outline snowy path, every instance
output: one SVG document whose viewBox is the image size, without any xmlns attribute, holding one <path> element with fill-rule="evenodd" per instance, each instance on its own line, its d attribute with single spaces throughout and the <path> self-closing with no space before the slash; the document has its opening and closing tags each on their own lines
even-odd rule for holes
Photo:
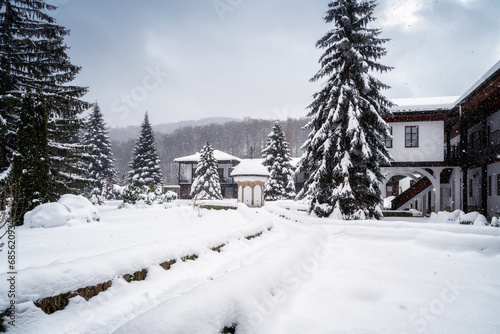
<svg viewBox="0 0 500 334">
<path fill-rule="evenodd" d="M 499 333 L 500 325 L 496 312 L 500 305 L 500 284 L 497 279 L 500 273 L 500 232 L 496 229 L 466 226 L 423 224 L 384 221 L 346 222 L 318 220 L 292 211 L 279 213 L 293 220 L 274 219 L 275 230 L 286 229 L 291 237 L 284 243 L 278 243 L 252 265 L 239 268 L 210 282 L 206 282 L 188 293 L 163 303 L 122 326 L 116 333 L 131 333 L 146 329 L 151 333 L 216 333 L 224 326 L 236 325 L 238 334 L 253 333 L 285 334 L 382 333 Z M 297 261 L 297 253 L 312 246 L 302 254 Z M 303 243 L 296 239 L 312 237 Z M 280 208 L 269 208 L 274 213 Z"/>
<path fill-rule="evenodd" d="M 366 221 L 348 222 L 312 218 L 303 213 L 271 205 L 259 210 L 202 211 L 201 216 L 187 207 L 168 209 L 120 210 L 110 207 L 101 208 L 103 223 L 81 229 L 67 228 L 19 230 L 19 240 L 31 245 L 24 250 L 24 267 L 19 270 L 25 298 L 31 293 L 47 293 L 52 290 L 68 291 L 68 286 L 80 284 L 91 277 L 118 273 L 142 266 L 148 269 L 146 280 L 128 283 L 116 274 L 110 288 L 87 301 L 75 296 L 65 309 L 47 316 L 30 301 L 18 304 L 17 326 L 8 330 L 13 333 L 216 333 L 226 326 L 236 326 L 238 334 L 286 334 L 381 333 L 499 333 L 500 321 L 496 315 L 500 305 L 500 229 L 482 227 L 390 221 Z M 179 259 L 167 272 L 157 263 L 166 257 Z M 55 250 L 49 254 L 36 254 L 37 242 Z M 194 253 L 200 256 L 194 261 L 180 261 L 179 256 Z M 209 249 L 223 241 L 228 244 L 218 253 Z M 242 236 L 264 231 L 260 237 L 247 240 Z M 74 283 L 61 280 L 61 270 L 70 270 L 65 278 Z M 69 239 L 73 246 L 60 253 Z M 76 271 L 82 264 L 84 271 Z M 74 273 L 85 273 L 83 278 Z M 35 282 L 46 282 L 37 287 Z"/>
</svg>

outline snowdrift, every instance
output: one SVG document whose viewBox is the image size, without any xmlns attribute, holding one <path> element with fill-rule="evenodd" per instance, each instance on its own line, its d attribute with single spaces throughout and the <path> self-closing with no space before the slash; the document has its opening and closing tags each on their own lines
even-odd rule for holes
<svg viewBox="0 0 500 334">
<path fill-rule="evenodd" d="M 87 198 L 79 195 L 65 194 L 57 202 L 41 204 L 34 209 L 26 213 L 24 217 L 24 225 L 32 228 L 36 228 L 40 227 L 49 228 L 67 225 L 70 226 L 100 221 L 100 216 L 98 210 Z"/>
</svg>

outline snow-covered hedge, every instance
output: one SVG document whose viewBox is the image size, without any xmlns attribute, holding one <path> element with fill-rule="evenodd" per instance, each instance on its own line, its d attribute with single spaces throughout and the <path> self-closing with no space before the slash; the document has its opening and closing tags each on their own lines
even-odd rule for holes
<svg viewBox="0 0 500 334">
<path fill-rule="evenodd" d="M 106 200 L 117 199 L 122 199 L 123 194 L 124 190 L 128 187 L 124 186 L 120 186 L 115 184 L 111 185 L 113 186 L 112 192 L 106 196 L 106 189 L 103 189 L 102 191 L 98 188 L 93 188 L 90 192 L 85 195 L 91 202 L 92 204 L 97 205 L 104 205 L 104 201 Z"/>
<path fill-rule="evenodd" d="M 69 226 L 100 221 L 100 216 L 98 210 L 87 198 L 79 195 L 66 194 L 61 197 L 58 202 L 46 203 L 38 206 L 24 215 L 24 225 L 32 228 L 41 227 L 47 228 L 67 225 Z"/>
<path fill-rule="evenodd" d="M 162 204 L 174 200 L 178 197 L 176 193 L 171 191 L 163 192 L 162 187 L 160 186 L 151 185 L 150 187 L 146 186 L 139 188 L 132 186 L 127 186 L 122 193 L 123 199 L 123 204 L 145 204 L 149 205 L 156 204 Z"/>
<path fill-rule="evenodd" d="M 495 217 L 492 218 L 491 223 L 489 223 L 486 217 L 478 212 L 474 212 L 466 213 L 460 210 L 456 210 L 452 212 L 441 211 L 437 213 L 431 213 L 429 220 L 429 222 L 434 223 L 450 223 L 466 225 L 484 226 L 488 226 L 499 227 L 499 220 Z"/>
</svg>

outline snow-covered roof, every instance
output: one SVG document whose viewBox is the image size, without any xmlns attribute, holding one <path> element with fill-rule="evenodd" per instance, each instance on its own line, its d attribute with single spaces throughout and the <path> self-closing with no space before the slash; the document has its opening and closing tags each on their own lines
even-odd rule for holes
<svg viewBox="0 0 500 334">
<path fill-rule="evenodd" d="M 214 150 L 214 158 L 218 161 L 241 161 L 241 159 L 226 153 L 218 150 Z M 200 153 L 199 152 L 195 153 L 195 154 L 187 156 L 174 159 L 174 162 L 198 162 L 200 157 Z"/>
<path fill-rule="evenodd" d="M 400 111 L 422 111 L 429 110 L 448 109 L 452 109 L 456 104 L 460 96 L 445 96 L 441 97 L 414 98 L 392 99 L 392 102 L 396 104 L 396 107 L 391 108 L 391 111 L 395 112 Z"/>
<path fill-rule="evenodd" d="M 500 61 L 499 61 L 493 66 L 483 75 L 465 92 L 460 96 L 429 97 L 427 98 L 413 98 L 391 99 L 397 106 L 390 109 L 394 112 L 403 111 L 421 111 L 445 109 L 449 110 L 453 108 L 465 99 L 485 82 L 493 75 L 500 70 Z"/>
<path fill-rule="evenodd" d="M 469 88 L 465 93 L 460 96 L 456 102 L 456 104 L 460 103 L 461 102 L 466 98 L 484 82 L 488 80 L 494 73 L 500 70 L 500 61 L 499 61 L 494 65 Z"/>
<path fill-rule="evenodd" d="M 270 175 L 266 167 L 262 165 L 263 159 L 244 159 L 235 167 L 230 176 L 268 176 Z"/>
</svg>

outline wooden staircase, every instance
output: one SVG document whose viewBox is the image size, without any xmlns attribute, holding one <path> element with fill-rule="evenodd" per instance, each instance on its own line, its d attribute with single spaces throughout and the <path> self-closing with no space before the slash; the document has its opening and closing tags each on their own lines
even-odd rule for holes
<svg viewBox="0 0 500 334">
<path fill-rule="evenodd" d="M 412 186 L 393 199 L 391 207 L 393 211 L 398 209 L 406 203 L 413 199 L 413 198 L 433 184 L 431 182 L 426 176 L 418 181 Z"/>
<path fill-rule="evenodd" d="M 392 210 L 396 210 L 403 206 L 430 186 L 433 184 L 427 177 L 424 177 L 419 180 L 412 186 L 393 199 L 391 206 Z M 452 171 L 451 169 L 446 169 L 441 172 L 440 181 L 441 184 L 445 184 L 449 183 L 451 177 Z"/>
</svg>

